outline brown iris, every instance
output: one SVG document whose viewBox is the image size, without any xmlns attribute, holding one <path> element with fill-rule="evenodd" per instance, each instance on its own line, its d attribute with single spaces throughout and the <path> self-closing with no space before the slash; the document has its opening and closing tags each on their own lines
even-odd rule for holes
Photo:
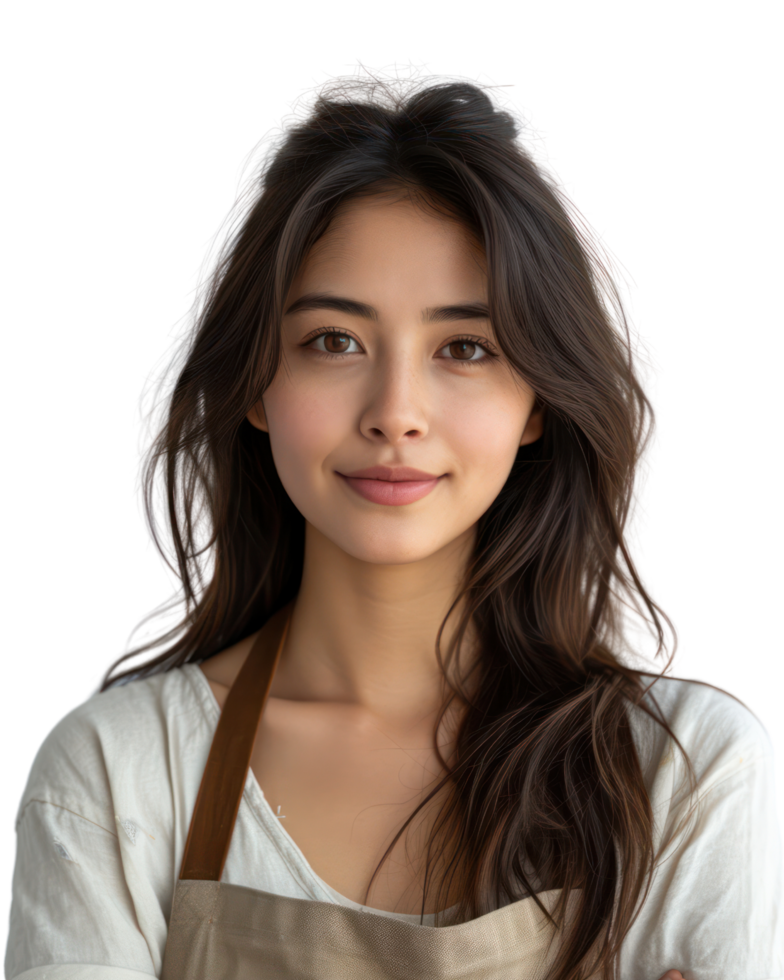
<svg viewBox="0 0 784 980">
<path fill-rule="evenodd" d="M 334 333 L 324 335 L 325 348 L 331 353 L 341 353 L 345 351 L 350 342 L 351 338 L 345 335 Z"/>
<path fill-rule="evenodd" d="M 468 341 L 456 341 L 449 344 L 450 352 L 455 359 L 464 359 L 468 360 L 473 357 L 477 346 L 475 343 Z"/>
</svg>

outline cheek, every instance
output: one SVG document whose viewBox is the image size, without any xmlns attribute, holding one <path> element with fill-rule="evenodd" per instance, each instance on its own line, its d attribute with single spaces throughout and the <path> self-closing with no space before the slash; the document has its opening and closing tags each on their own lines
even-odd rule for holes
<svg viewBox="0 0 784 980">
<path fill-rule="evenodd" d="M 297 387 L 291 384 L 282 384 L 270 388 L 264 398 L 265 410 L 268 420 L 272 452 L 281 480 L 292 498 L 291 488 L 287 484 L 287 477 L 300 477 L 307 473 L 312 480 L 313 463 L 320 464 L 335 446 L 339 445 L 352 423 L 351 407 L 336 388 L 321 390 L 315 385 Z"/>
<path fill-rule="evenodd" d="M 297 460 L 304 464 L 320 461 L 343 442 L 356 425 L 356 414 L 346 391 L 333 386 L 320 391 L 313 386 L 294 387 L 286 386 L 264 397 L 274 451 L 288 466 L 295 466 Z M 442 410 L 435 434 L 437 441 L 442 441 L 466 464 L 506 465 L 515 456 L 525 421 L 524 406 L 496 393 L 479 397 L 466 397 L 452 392 L 442 397 Z"/>
<path fill-rule="evenodd" d="M 439 426 L 448 444 L 457 457 L 456 462 L 468 473 L 475 474 L 478 478 L 503 484 L 516 455 L 527 415 L 525 403 L 505 392 L 491 389 L 483 392 L 477 397 L 445 397 L 442 403 L 444 407 Z"/>
</svg>

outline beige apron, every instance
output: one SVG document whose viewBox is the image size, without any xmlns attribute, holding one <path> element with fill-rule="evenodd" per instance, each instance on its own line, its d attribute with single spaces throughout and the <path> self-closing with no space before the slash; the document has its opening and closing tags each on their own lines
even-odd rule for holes
<svg viewBox="0 0 784 980">
<path fill-rule="evenodd" d="M 217 727 L 195 805 L 174 898 L 160 980 L 368 980 L 541 980 L 558 950 L 554 929 L 530 897 L 465 923 L 439 927 L 420 925 L 336 904 L 288 897 L 220 882 L 247 775 L 258 726 L 287 631 L 292 603 L 270 618 L 256 640 L 227 697 Z M 538 893 L 541 903 L 551 912 L 559 895 L 559 890 Z"/>
</svg>

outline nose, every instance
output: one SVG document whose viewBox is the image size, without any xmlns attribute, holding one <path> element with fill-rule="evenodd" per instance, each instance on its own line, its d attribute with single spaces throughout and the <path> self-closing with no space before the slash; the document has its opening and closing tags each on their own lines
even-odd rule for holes
<svg viewBox="0 0 784 980">
<path fill-rule="evenodd" d="M 413 351 L 405 352 L 400 345 L 394 352 L 389 351 L 379 359 L 370 375 L 366 401 L 360 421 L 360 428 L 363 435 L 372 441 L 400 445 L 423 438 L 429 432 L 429 400 L 425 373 Z"/>
</svg>

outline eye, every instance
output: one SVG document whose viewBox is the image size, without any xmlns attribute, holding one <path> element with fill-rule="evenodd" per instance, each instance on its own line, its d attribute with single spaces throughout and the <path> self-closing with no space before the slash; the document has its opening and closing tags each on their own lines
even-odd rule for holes
<svg viewBox="0 0 784 980">
<path fill-rule="evenodd" d="M 456 345 L 471 345 L 484 351 L 487 356 L 478 358 L 445 357 L 440 360 L 452 361 L 456 364 L 465 364 L 471 367 L 487 364 L 498 356 L 491 348 L 490 342 L 480 337 L 469 337 L 456 337 L 446 342 L 439 350 L 445 350 Z M 311 346 L 319 337 L 339 337 L 359 345 L 359 341 L 344 330 L 338 330 L 334 327 L 324 327 L 305 341 L 299 346 L 309 348 L 321 357 L 344 359 L 350 354 L 357 353 L 356 351 L 344 351 L 338 354 L 334 354 L 330 351 L 317 350 Z"/>
<path fill-rule="evenodd" d="M 339 356 L 342 354 L 359 352 L 350 348 L 351 343 L 358 344 L 356 340 L 347 333 L 334 329 L 325 329 L 309 340 L 303 346 L 329 356 Z"/>
<path fill-rule="evenodd" d="M 474 364 L 489 360 L 497 356 L 494 352 L 490 350 L 486 343 L 471 337 L 463 337 L 450 340 L 438 353 L 448 352 L 445 359 L 453 360 L 460 363 L 469 363 Z"/>
</svg>

